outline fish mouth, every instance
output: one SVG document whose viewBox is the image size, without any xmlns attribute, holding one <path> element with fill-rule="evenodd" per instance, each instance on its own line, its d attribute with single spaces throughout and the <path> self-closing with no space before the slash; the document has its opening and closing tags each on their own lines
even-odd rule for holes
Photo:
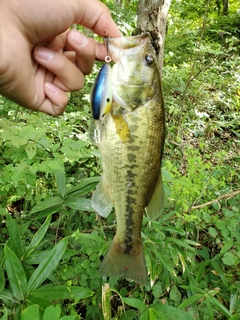
<svg viewBox="0 0 240 320">
<path fill-rule="evenodd" d="M 141 50 L 142 47 L 146 45 L 147 42 L 151 42 L 151 38 L 150 34 L 147 32 L 140 35 L 135 36 L 127 37 L 109 38 L 107 42 L 108 46 L 108 51 L 111 58 L 114 62 L 118 62 L 120 60 L 124 50 L 127 50 L 129 55 L 134 54 Z"/>
</svg>

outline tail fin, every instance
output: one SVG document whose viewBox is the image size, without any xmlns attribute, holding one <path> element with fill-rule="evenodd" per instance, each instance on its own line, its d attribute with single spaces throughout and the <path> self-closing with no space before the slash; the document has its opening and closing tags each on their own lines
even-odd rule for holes
<svg viewBox="0 0 240 320">
<path fill-rule="evenodd" d="M 99 271 L 102 276 L 119 277 L 123 277 L 129 279 L 146 286 L 149 284 L 145 260 L 144 258 L 143 247 L 141 243 L 139 254 L 134 256 L 129 254 L 120 253 L 116 249 L 114 239 L 100 267 Z"/>
</svg>

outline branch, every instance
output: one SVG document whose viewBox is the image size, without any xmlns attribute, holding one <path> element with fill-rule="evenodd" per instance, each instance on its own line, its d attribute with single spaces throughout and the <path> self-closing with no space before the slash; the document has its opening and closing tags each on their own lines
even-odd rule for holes
<svg viewBox="0 0 240 320">
<path fill-rule="evenodd" d="M 193 206 L 190 208 L 190 210 L 195 209 L 203 208 L 204 207 L 212 204 L 221 200 L 225 198 L 231 198 L 237 195 L 238 194 L 240 194 L 240 190 L 235 190 L 237 191 L 227 193 L 227 194 L 221 196 L 216 199 L 213 200 L 208 202 L 201 205 Z"/>
</svg>

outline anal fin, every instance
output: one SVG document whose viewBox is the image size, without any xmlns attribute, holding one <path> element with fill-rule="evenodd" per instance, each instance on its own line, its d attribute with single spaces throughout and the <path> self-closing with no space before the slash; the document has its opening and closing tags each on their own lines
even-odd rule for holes
<svg viewBox="0 0 240 320">
<path fill-rule="evenodd" d="M 95 190 L 92 197 L 92 201 L 91 203 L 92 207 L 97 213 L 103 217 L 107 217 L 111 212 L 112 210 L 113 204 L 111 196 L 110 191 L 103 177 L 102 177 L 101 181 L 100 181 Z"/>
<path fill-rule="evenodd" d="M 147 215 L 152 219 L 157 219 L 161 214 L 163 209 L 164 203 L 164 195 L 162 178 L 161 171 L 151 199 L 149 203 L 146 208 Z"/>
</svg>

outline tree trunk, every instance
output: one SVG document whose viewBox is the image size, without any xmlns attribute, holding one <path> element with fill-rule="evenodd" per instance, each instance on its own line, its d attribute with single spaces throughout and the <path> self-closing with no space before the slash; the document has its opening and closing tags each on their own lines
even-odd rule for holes
<svg viewBox="0 0 240 320">
<path fill-rule="evenodd" d="M 228 14 L 228 0 L 223 0 L 223 7 L 222 14 L 227 16 Z"/>
<path fill-rule="evenodd" d="M 137 28 L 144 32 L 147 31 L 152 35 L 153 40 L 153 44 L 159 57 L 159 62 L 160 72 L 162 73 L 163 64 L 164 44 L 166 30 L 167 22 L 167 17 L 171 2 L 171 0 L 139 0 L 138 5 L 138 11 Z"/>
</svg>

